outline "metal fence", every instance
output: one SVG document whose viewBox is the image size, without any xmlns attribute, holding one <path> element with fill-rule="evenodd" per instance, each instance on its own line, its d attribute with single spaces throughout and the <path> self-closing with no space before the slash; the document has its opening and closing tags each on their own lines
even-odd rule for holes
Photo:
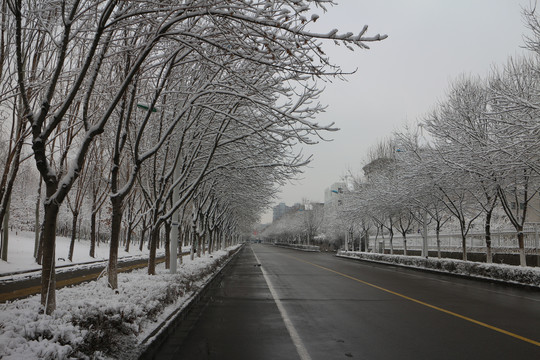
<svg viewBox="0 0 540 360">
<path fill-rule="evenodd" d="M 493 253 L 517 253 L 519 249 L 517 235 L 516 231 L 509 230 L 492 232 L 491 237 L 491 245 Z M 540 251 L 539 242 L 540 231 L 538 227 L 523 230 L 525 252 L 531 254 L 536 254 Z M 445 233 L 439 235 L 441 251 L 461 251 L 462 247 L 462 239 L 460 233 Z M 484 232 L 471 232 L 467 235 L 466 242 L 466 247 L 468 252 L 485 252 L 486 246 Z M 375 237 L 370 235 L 369 242 L 369 250 L 379 252 L 383 249 L 390 249 L 390 237 L 387 233 L 382 236 Z M 421 250 L 423 241 L 421 234 L 407 234 L 407 250 Z M 394 234 L 393 241 L 393 246 L 394 250 L 404 250 L 404 243 L 402 234 Z M 428 247 L 429 251 L 437 251 L 437 241 L 435 233 L 428 233 Z"/>
</svg>

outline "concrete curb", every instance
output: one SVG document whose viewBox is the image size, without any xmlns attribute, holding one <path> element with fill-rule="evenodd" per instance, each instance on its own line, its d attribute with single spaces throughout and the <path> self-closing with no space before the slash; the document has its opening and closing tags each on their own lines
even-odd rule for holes
<svg viewBox="0 0 540 360">
<path fill-rule="evenodd" d="M 212 286 L 220 281 L 223 275 L 223 271 L 238 254 L 244 245 L 236 249 L 222 265 L 204 284 L 201 288 L 190 296 L 180 307 L 175 310 L 142 341 L 139 345 L 139 360 L 146 360 L 155 359 L 156 353 L 159 348 L 174 331 L 176 327 L 192 313 L 199 306 L 204 305 L 204 301 Z"/>
<path fill-rule="evenodd" d="M 370 259 L 361 258 L 350 256 L 337 254 L 334 256 L 338 257 L 351 260 L 368 262 L 380 264 L 385 265 L 396 266 L 409 269 L 415 270 L 423 272 L 436 273 L 434 274 L 444 275 L 484 282 L 487 282 L 530 290 L 539 291 L 540 287 L 534 285 L 517 282 L 513 282 L 492 278 L 456 273 L 448 272 L 435 269 L 418 267 L 402 264 Z"/>
</svg>

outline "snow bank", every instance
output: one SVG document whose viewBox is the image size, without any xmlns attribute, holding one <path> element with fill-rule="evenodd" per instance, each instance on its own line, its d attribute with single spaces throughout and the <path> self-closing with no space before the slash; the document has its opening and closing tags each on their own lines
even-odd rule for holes
<svg viewBox="0 0 540 360">
<path fill-rule="evenodd" d="M 444 258 L 445 259 L 431 258 L 427 258 L 415 256 L 392 255 L 373 253 L 343 251 L 339 251 L 336 256 L 395 264 L 410 267 L 419 268 L 448 273 L 463 275 L 467 276 L 532 286 L 540 287 L 540 268 L 534 267 L 523 267 L 501 264 L 492 264 L 473 262 Z"/>
<path fill-rule="evenodd" d="M 146 274 L 146 268 L 118 275 L 119 287 L 116 291 L 108 287 L 106 278 L 69 288 L 57 289 L 57 310 L 50 316 L 43 313 L 39 295 L 0 305 L 0 358 L 5 359 L 37 358 L 44 359 L 66 359 L 70 358 L 87 359 L 123 359 L 136 358 L 138 354 L 138 344 L 173 310 L 182 306 L 185 301 L 204 284 L 206 280 L 228 257 L 234 248 L 224 251 L 218 251 L 185 263 L 179 266 L 177 274 L 170 274 L 161 263 L 157 269 L 157 275 L 151 276 Z"/>
</svg>

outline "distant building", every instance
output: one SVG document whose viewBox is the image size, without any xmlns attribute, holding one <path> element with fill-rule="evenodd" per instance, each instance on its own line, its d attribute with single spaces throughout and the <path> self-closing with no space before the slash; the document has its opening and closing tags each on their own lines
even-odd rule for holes
<svg viewBox="0 0 540 360">
<path fill-rule="evenodd" d="M 299 203 L 295 203 L 295 204 L 291 206 L 288 206 L 283 202 L 273 207 L 273 222 L 275 222 L 282 218 L 285 215 L 292 212 L 299 211 L 303 211 L 305 208 L 305 206 Z"/>
<path fill-rule="evenodd" d="M 273 207 L 273 222 L 275 222 L 281 218 L 287 211 L 288 207 L 285 203 L 282 202 L 276 206 Z"/>
<path fill-rule="evenodd" d="M 342 197 L 347 188 L 345 182 L 336 182 L 329 187 L 325 190 L 325 194 L 324 203 L 326 207 L 330 207 L 341 206 L 343 201 Z"/>
</svg>

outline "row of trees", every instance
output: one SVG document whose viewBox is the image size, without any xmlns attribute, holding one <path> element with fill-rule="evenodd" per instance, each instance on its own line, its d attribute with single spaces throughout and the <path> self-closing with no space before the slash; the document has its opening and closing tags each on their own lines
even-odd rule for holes
<svg viewBox="0 0 540 360">
<path fill-rule="evenodd" d="M 305 199 L 302 204 L 296 204 L 280 218 L 271 224 L 264 227 L 261 235 L 265 240 L 275 242 L 282 242 L 303 243 L 307 245 L 311 245 L 319 242 L 317 236 L 321 233 L 327 211 L 325 213 L 325 204 L 312 202 Z"/>
<path fill-rule="evenodd" d="M 515 229 L 521 265 L 526 266 L 523 229 L 533 212 L 539 215 L 538 194 L 540 187 L 540 80 L 540 27 L 535 12 L 525 12 L 532 35 L 526 43 L 532 53 L 525 58 L 511 59 L 485 79 L 463 76 L 452 83 L 446 97 L 414 127 L 407 128 L 375 147 L 369 156 L 369 163 L 364 169 L 366 176 L 364 180 L 358 180 L 354 191 L 346 198 L 347 215 L 352 222 L 370 222 L 376 227 L 384 228 L 389 232 L 391 252 L 394 230 L 402 234 L 406 251 L 406 234 L 415 226 L 425 229 L 428 225 L 435 230 L 440 255 L 439 234 L 443 225 L 449 220 L 458 226 L 462 239 L 463 259 L 467 260 L 466 239 L 474 221 L 483 221 L 487 261 L 492 262 L 491 229 L 494 214 L 503 213 L 508 224 Z"/>
<path fill-rule="evenodd" d="M 403 238 L 404 253 L 407 254 L 407 233 L 421 228 L 424 238 L 423 256 L 428 256 L 427 241 L 428 226 L 436 235 L 439 256 L 441 256 L 440 235 L 444 225 L 460 232 L 462 245 L 462 258 L 467 261 L 467 237 L 473 224 L 481 222 L 485 235 L 486 261 L 492 262 L 491 232 L 493 219 L 496 215 L 515 230 L 521 265 L 526 266 L 523 231 L 532 214 L 540 215 L 539 200 L 540 180 L 540 23 L 534 11 L 525 11 L 525 18 L 531 32 L 525 44 L 532 51 L 528 56 L 516 59 L 510 58 L 506 64 L 486 78 L 463 76 L 452 83 L 446 97 L 416 125 L 407 127 L 372 148 L 367 157 L 364 175 L 355 177 L 354 187 L 344 187 L 345 193 L 341 196 L 342 206 L 338 207 L 337 216 L 329 220 L 335 209 L 325 209 L 325 220 L 319 232 L 335 239 L 338 234 L 352 239 L 352 232 L 363 238 L 370 234 L 376 236 L 384 232 L 389 235 L 390 253 L 394 252 L 393 240 L 396 233 Z M 291 217 L 270 227 L 267 233 L 283 237 L 291 233 L 301 234 L 303 227 Z M 340 234 L 333 233 L 330 224 L 339 225 Z"/>
<path fill-rule="evenodd" d="M 313 80 L 318 77 L 342 75 L 340 69 L 331 63 L 321 48 L 321 40 L 329 40 L 353 48 L 367 48 L 366 43 L 381 40 L 381 36 L 366 37 L 366 28 L 356 34 L 333 31 L 322 35 L 309 32 L 308 27 L 319 18 L 309 12 L 313 6 L 322 9 L 333 3 L 329 0 L 260 2 L 240 0 L 224 1 L 211 0 L 97 1 L 74 0 L 27 2 L 20 0 L 3 0 L 1 13 L 0 64 L 0 93 L 3 134 L 8 134 L 1 144 L 3 172 L 0 187 L 0 221 L 6 230 L 11 194 L 20 164 L 27 158 L 32 158 L 41 180 L 35 190 L 43 192 L 43 219 L 41 224 L 42 302 L 48 314 L 55 310 L 55 243 L 59 210 L 67 204 L 73 216 L 74 230 L 83 204 L 89 204 L 91 236 L 95 237 L 96 215 L 105 205 L 110 213 L 110 253 L 108 270 L 110 287 L 117 287 L 117 256 L 122 224 L 127 222 L 129 235 L 143 213 L 149 222 L 150 250 L 149 273 L 154 274 L 156 248 L 162 233 L 178 230 L 180 237 L 189 237 L 193 249 L 204 241 L 214 244 L 237 235 L 255 221 L 274 193 L 275 184 L 293 176 L 309 161 L 291 151 L 296 143 L 311 143 L 320 132 L 336 130 L 330 125 L 319 125 L 313 119 L 323 108 L 316 100 L 320 92 Z"/>
</svg>

